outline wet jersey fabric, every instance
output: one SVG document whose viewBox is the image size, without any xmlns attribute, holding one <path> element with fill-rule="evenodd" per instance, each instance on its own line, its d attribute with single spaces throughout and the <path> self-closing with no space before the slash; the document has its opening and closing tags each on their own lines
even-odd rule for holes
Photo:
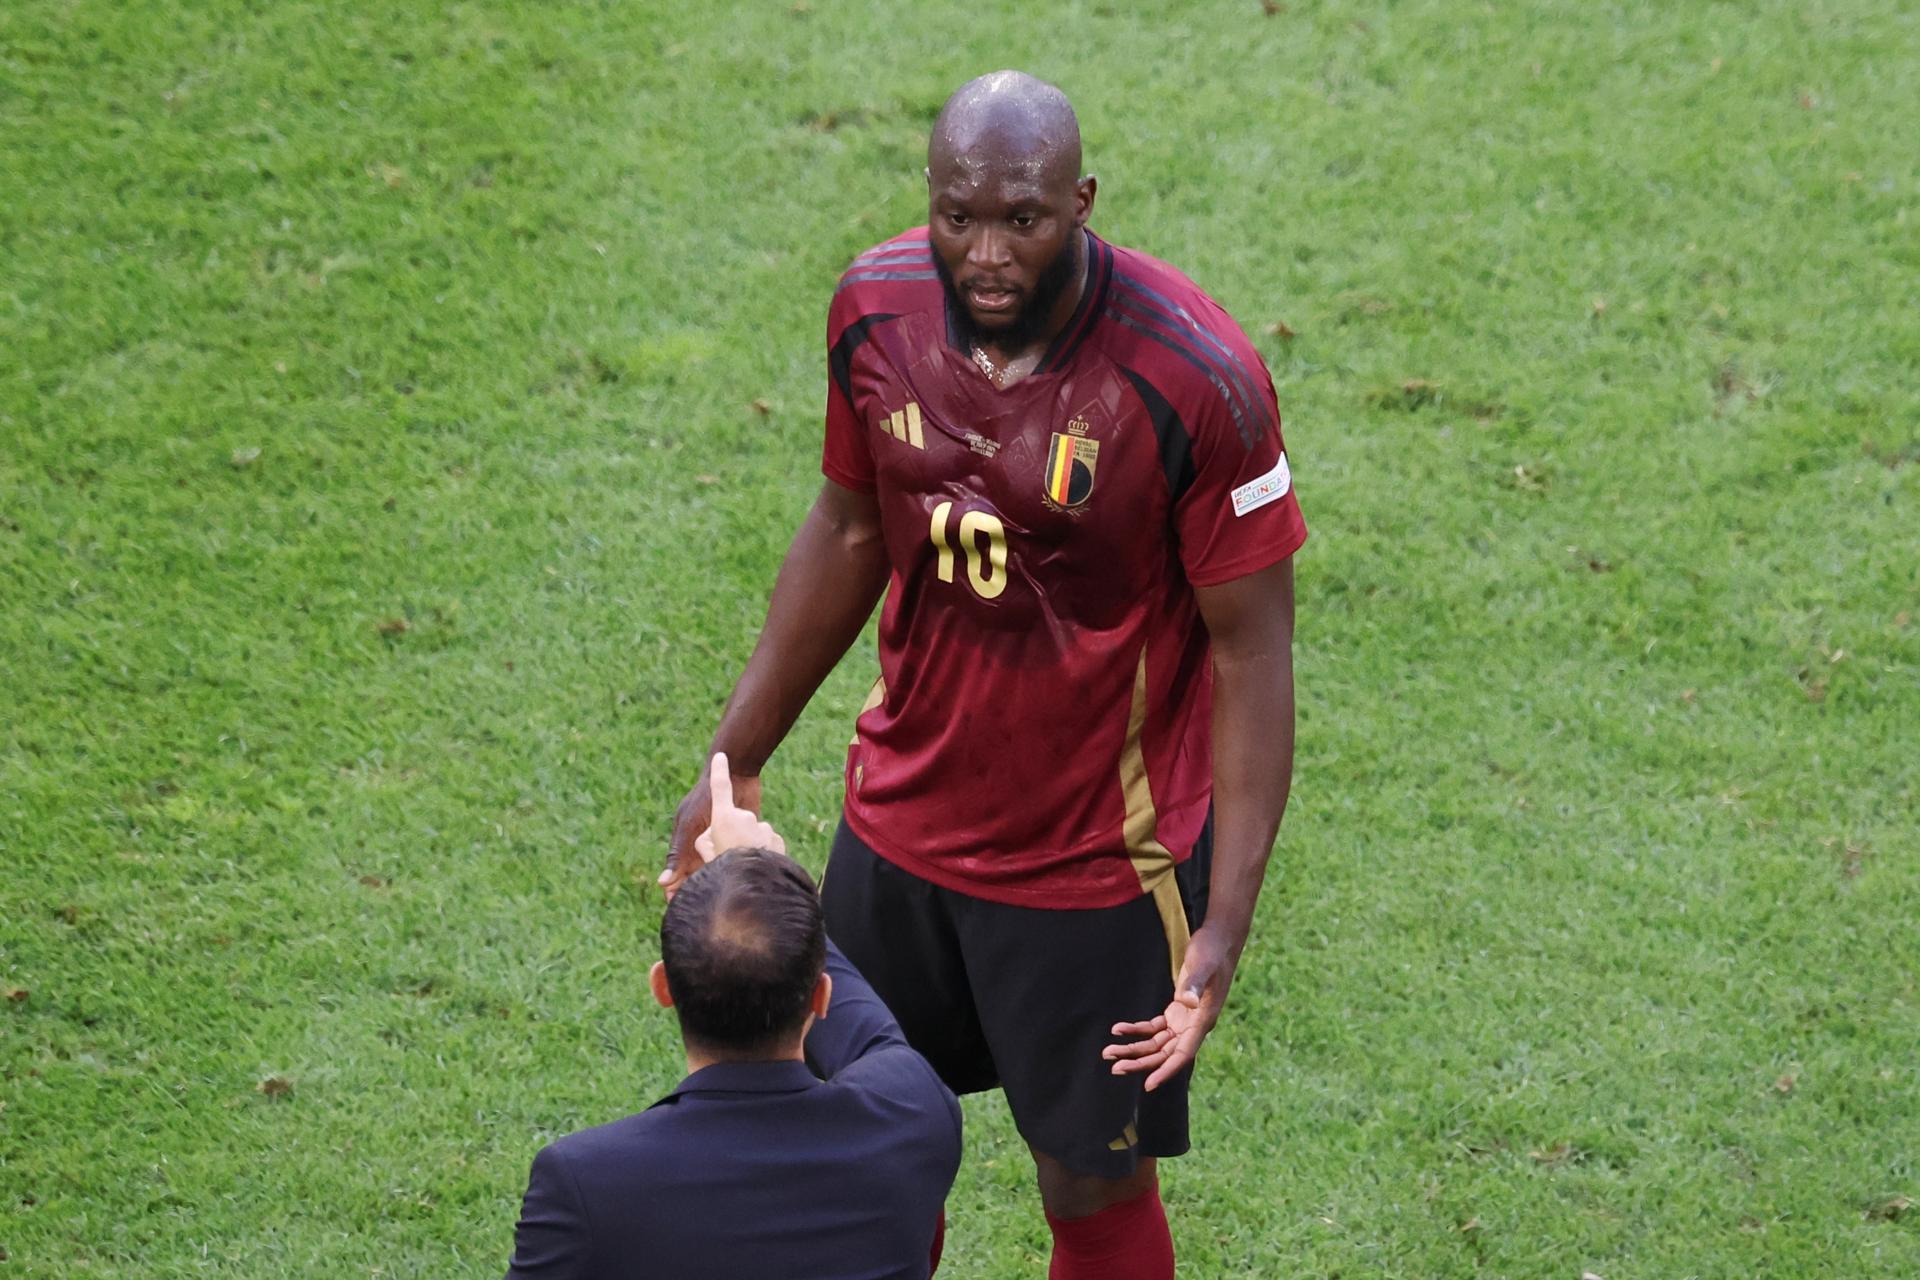
<svg viewBox="0 0 1920 1280">
<path fill-rule="evenodd" d="M 1102 907 L 1165 891 L 1207 820 L 1211 795 L 1211 671 L 1208 638 L 1192 591 L 1263 569 L 1291 555 L 1305 539 L 1269 373 L 1236 323 L 1183 274 L 1152 258 L 1086 235 L 1087 281 L 1078 309 L 1033 374 L 999 390 L 976 367 L 949 311 L 924 227 L 861 254 L 843 276 L 829 312 L 829 390 L 822 471 L 836 483 L 877 497 L 891 573 L 879 631 L 880 677 L 857 721 L 847 765 L 845 819 L 879 855 L 944 887 L 990 900 L 1026 906 Z"/>
</svg>

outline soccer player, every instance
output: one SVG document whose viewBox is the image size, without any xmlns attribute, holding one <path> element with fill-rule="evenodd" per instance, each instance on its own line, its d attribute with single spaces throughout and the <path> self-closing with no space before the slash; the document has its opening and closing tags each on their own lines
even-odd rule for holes
<svg viewBox="0 0 1920 1280">
<path fill-rule="evenodd" d="M 997 72 L 962 86 L 936 119 L 928 149 L 929 221 L 858 256 L 830 304 L 823 487 L 780 568 L 762 635 L 721 717 L 712 746 L 736 762 L 739 803 L 757 809 L 759 771 L 883 594 L 879 678 L 858 717 L 846 765 L 844 813 L 823 880 L 828 929 L 955 1092 L 1001 1087 L 1034 1158 L 1059 1280 L 1170 1277 L 1174 1261 L 1154 1163 L 1187 1150 L 1188 1071 L 1230 991 L 1289 790 L 1293 741 L 1291 555 L 1304 541 L 1270 377 L 1238 325 L 1183 274 L 1090 232 L 1097 182 L 1082 173 L 1078 121 L 1061 91 L 1021 73 Z M 703 778 L 679 806 L 663 884 L 674 890 L 710 806 Z"/>
</svg>

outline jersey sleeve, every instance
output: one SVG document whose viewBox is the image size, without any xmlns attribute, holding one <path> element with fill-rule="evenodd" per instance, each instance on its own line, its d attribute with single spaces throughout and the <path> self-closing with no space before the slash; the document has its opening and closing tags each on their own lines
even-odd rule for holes
<svg viewBox="0 0 1920 1280">
<path fill-rule="evenodd" d="M 852 405 L 851 360 L 868 327 L 855 302 L 856 290 L 841 288 L 829 310 L 827 338 L 829 379 L 827 389 L 822 468 L 823 475 L 848 489 L 871 494 L 876 488 L 874 463 L 867 434 Z"/>
<path fill-rule="evenodd" d="M 1192 453 L 1192 480 L 1174 504 L 1174 522 L 1183 566 L 1190 584 L 1203 587 L 1220 584 L 1273 565 L 1293 554 L 1306 539 L 1306 526 L 1292 487 L 1291 469 L 1281 434 L 1277 400 L 1271 379 L 1257 353 L 1243 339 L 1228 362 L 1182 415 L 1188 424 Z"/>
</svg>

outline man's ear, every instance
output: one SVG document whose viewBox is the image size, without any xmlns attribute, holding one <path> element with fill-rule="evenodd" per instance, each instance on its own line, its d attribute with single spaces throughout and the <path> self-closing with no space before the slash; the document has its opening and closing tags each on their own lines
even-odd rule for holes
<svg viewBox="0 0 1920 1280">
<path fill-rule="evenodd" d="M 1097 178 L 1090 174 L 1080 179 L 1076 189 L 1076 202 L 1075 223 L 1076 227 L 1084 227 L 1090 220 L 1097 193 Z"/>
<path fill-rule="evenodd" d="M 656 961 L 652 966 L 649 973 L 649 984 L 653 996 L 662 1008 L 672 1008 L 674 1003 L 668 982 L 664 962 Z"/>
<path fill-rule="evenodd" d="M 826 1018 L 831 999 L 832 980 L 829 974 L 822 972 L 815 985 L 809 1004 L 809 1011 L 815 1018 Z"/>
</svg>

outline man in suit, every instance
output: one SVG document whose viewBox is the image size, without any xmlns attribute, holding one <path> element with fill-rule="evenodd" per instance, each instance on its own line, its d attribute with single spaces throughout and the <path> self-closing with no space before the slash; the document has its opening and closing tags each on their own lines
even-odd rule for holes
<svg viewBox="0 0 1920 1280">
<path fill-rule="evenodd" d="M 907 1045 L 889 1011 L 826 937 L 816 887 L 767 824 L 733 804 L 724 755 L 713 762 L 714 821 L 698 846 L 705 865 L 677 889 L 661 922 L 662 957 L 649 974 L 653 996 L 679 1016 L 689 1075 L 649 1110 L 562 1138 L 540 1151 L 533 1163 L 507 1280 L 597 1280 L 603 1278 L 836 1280 L 856 1276 L 922 1280 L 937 1265 L 944 1201 L 961 1159 L 959 1104 L 924 1059 Z"/>
</svg>

